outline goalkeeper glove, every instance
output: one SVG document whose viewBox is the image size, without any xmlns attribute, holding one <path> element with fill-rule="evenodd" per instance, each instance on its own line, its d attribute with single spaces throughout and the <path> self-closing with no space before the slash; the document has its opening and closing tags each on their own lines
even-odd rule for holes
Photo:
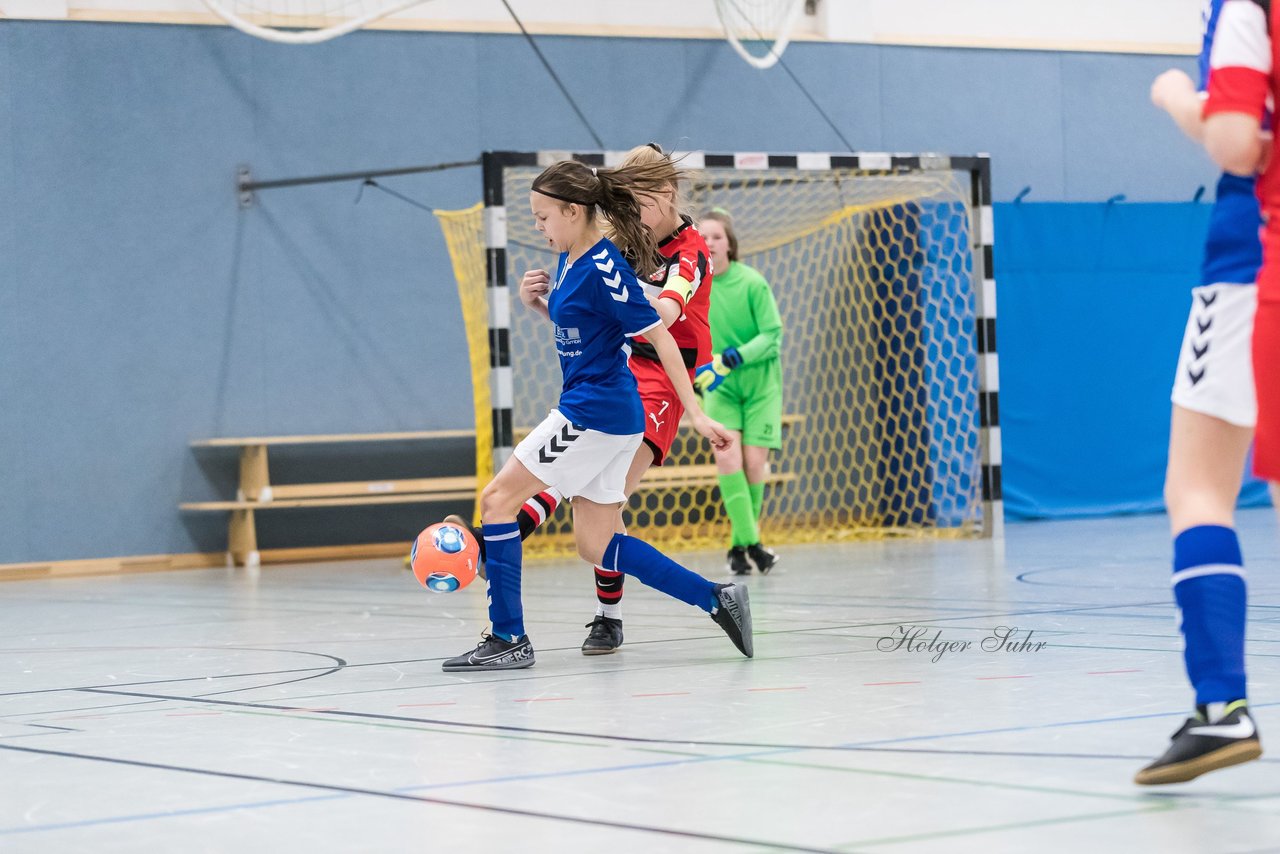
<svg viewBox="0 0 1280 854">
<path fill-rule="evenodd" d="M 694 387 L 699 395 L 715 390 L 721 384 L 731 371 L 731 367 L 725 364 L 722 354 L 713 355 L 712 361 L 699 367 L 695 375 Z"/>
<path fill-rule="evenodd" d="M 735 347 L 727 347 L 722 352 L 720 357 L 725 366 L 730 370 L 735 369 L 743 363 L 743 358 Z"/>
</svg>

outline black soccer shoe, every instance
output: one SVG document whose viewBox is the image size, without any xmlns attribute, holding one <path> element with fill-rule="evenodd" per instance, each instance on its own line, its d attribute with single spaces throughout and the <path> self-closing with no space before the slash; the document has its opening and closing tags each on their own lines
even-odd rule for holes
<svg viewBox="0 0 1280 854">
<path fill-rule="evenodd" d="M 742 654 L 749 658 L 753 658 L 753 644 L 752 621 L 747 588 L 741 584 L 717 584 L 716 589 L 718 607 L 710 616 L 725 632 Z"/>
<path fill-rule="evenodd" d="M 479 560 L 476 567 L 478 576 L 487 581 L 487 572 L 485 566 L 485 543 L 482 531 L 473 527 L 457 514 L 449 514 L 441 521 L 461 527 L 471 532 L 479 547 Z"/>
<path fill-rule="evenodd" d="M 775 566 L 779 559 L 776 553 L 759 543 L 745 547 L 747 554 L 758 570 L 762 574 L 768 574 L 771 569 Z"/>
<path fill-rule="evenodd" d="M 728 562 L 727 567 L 729 572 L 734 575 L 749 575 L 752 570 L 751 565 L 748 561 L 746 548 L 742 546 L 734 546 L 727 552 L 727 558 Z"/>
<path fill-rule="evenodd" d="M 494 671 L 520 669 L 532 666 L 535 662 L 534 650 L 527 635 L 514 642 L 509 642 L 491 634 L 484 634 L 480 642 L 474 650 L 444 661 L 441 668 L 446 672 L 469 671 Z"/>
<path fill-rule="evenodd" d="M 581 650 L 584 655 L 599 655 L 610 654 L 616 651 L 623 643 L 623 632 L 621 620 L 598 615 L 585 626 L 591 630 L 582 645 Z"/>
<path fill-rule="evenodd" d="M 1190 781 L 1205 773 L 1256 759 L 1263 755 L 1258 731 L 1246 705 L 1241 704 L 1214 724 L 1208 724 L 1203 713 L 1188 719 L 1172 737 L 1172 743 L 1164 755 L 1138 772 L 1133 780 L 1141 785 L 1160 785 Z"/>
</svg>

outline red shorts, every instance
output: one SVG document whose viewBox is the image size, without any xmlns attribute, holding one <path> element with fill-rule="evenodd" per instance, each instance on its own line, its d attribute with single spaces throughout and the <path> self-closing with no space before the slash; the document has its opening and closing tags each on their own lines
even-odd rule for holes
<svg viewBox="0 0 1280 854">
<path fill-rule="evenodd" d="M 1257 311 L 1255 315 L 1252 348 L 1254 378 L 1258 408 L 1254 454 L 1254 471 L 1257 476 L 1271 482 L 1280 482 L 1280 248 L 1275 251 L 1264 245 L 1265 263 L 1259 275 Z"/>
<path fill-rule="evenodd" d="M 675 440 L 684 409 L 662 365 L 647 358 L 633 356 L 630 360 L 630 367 L 637 380 L 638 388 L 645 414 L 644 442 L 652 448 L 655 466 L 662 465 Z"/>
</svg>

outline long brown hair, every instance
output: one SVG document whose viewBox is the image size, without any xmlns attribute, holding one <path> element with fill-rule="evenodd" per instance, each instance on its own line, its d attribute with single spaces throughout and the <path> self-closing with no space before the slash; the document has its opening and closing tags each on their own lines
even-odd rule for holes
<svg viewBox="0 0 1280 854">
<path fill-rule="evenodd" d="M 677 173 L 671 161 L 665 158 L 658 162 L 624 165 L 615 168 L 591 167 L 576 161 L 560 161 L 547 168 L 533 181 L 531 189 L 567 205 L 576 204 L 584 208 L 589 222 L 594 221 L 597 209 L 607 218 L 620 248 L 626 250 L 638 276 L 647 277 L 658 270 L 661 264 L 657 251 L 658 237 L 642 223 L 639 196 L 658 194 L 668 189 Z"/>
<path fill-rule="evenodd" d="M 731 262 L 739 261 L 739 243 L 731 215 L 724 208 L 713 208 L 701 214 L 699 222 L 710 220 L 718 222 L 723 226 L 729 244 L 727 256 Z"/>
</svg>

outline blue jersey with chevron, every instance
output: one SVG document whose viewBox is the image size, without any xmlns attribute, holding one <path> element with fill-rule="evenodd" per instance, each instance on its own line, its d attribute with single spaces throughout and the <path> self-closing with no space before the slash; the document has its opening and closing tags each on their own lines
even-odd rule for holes
<svg viewBox="0 0 1280 854">
<path fill-rule="evenodd" d="M 1254 178 L 1223 173 L 1218 184 L 1215 204 L 1211 214 L 1201 273 L 1201 284 L 1253 284 L 1262 262 L 1262 253 L 1259 234 L 1262 223 Z M 1210 60 L 1221 10 L 1225 0 L 1204 0 L 1202 17 L 1203 33 L 1202 48 L 1199 60 L 1200 75 L 1199 86 L 1201 92 L 1207 91 L 1210 74 Z"/>
<path fill-rule="evenodd" d="M 548 300 L 549 315 L 555 326 L 556 345 L 563 376 L 562 390 L 557 409 L 577 426 L 619 436 L 644 432 L 644 415 L 635 379 L 628 365 L 630 338 L 653 328 L 662 321 L 645 296 L 633 271 L 614 244 L 604 238 L 584 254 L 569 264 L 567 253 L 561 255 L 555 281 Z"/>
</svg>

